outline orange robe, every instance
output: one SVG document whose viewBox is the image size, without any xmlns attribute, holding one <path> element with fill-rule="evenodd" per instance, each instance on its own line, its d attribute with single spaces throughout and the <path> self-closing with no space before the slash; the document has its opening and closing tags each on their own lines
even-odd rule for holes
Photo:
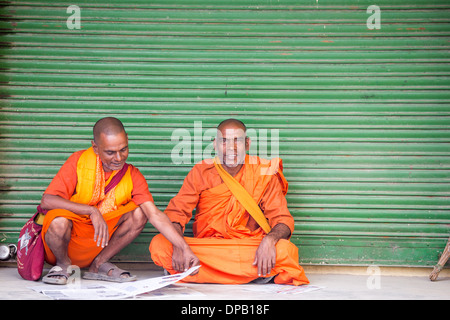
<svg viewBox="0 0 450 320">
<path fill-rule="evenodd" d="M 154 201 L 144 177 L 135 166 L 129 165 L 126 173 L 117 186 L 104 195 L 105 187 L 118 171 L 104 173 L 100 159 L 95 154 L 91 148 L 88 149 L 76 152 L 69 157 L 52 181 L 44 193 L 58 196 L 79 203 L 97 206 L 102 214 L 108 226 L 110 238 L 115 231 L 119 220 L 122 215 L 135 209 L 141 204 L 147 201 Z M 42 231 L 42 237 L 44 244 L 46 261 L 51 264 L 56 264 L 56 259 L 45 241 L 45 234 L 54 218 L 59 217 L 64 217 L 71 220 L 73 224 L 71 238 L 68 247 L 68 254 L 72 264 L 81 268 L 89 266 L 102 249 L 94 241 L 94 228 L 88 215 L 79 215 L 64 209 L 54 209 L 48 211 L 44 219 Z"/>
<path fill-rule="evenodd" d="M 185 179 L 180 191 L 170 202 L 165 212 L 173 222 L 177 222 L 184 228 L 192 216 L 192 211 L 196 209 L 193 227 L 194 238 L 185 237 L 186 241 L 199 259 L 202 266 L 196 275 L 185 278 L 186 282 L 236 284 L 247 283 L 258 278 L 257 267 L 252 265 L 254 260 L 256 251 L 265 233 L 232 194 L 226 185 L 222 181 L 212 161 L 203 161 L 194 166 Z M 235 178 L 250 194 L 259 205 L 272 228 L 279 223 L 283 223 L 290 228 L 292 234 L 294 227 L 294 219 L 288 210 L 285 196 L 288 185 L 282 173 L 281 159 L 276 163 L 279 167 L 275 175 L 263 175 L 264 161 L 256 156 L 246 156 L 246 162 Z M 299 264 L 298 248 L 288 240 L 280 240 L 276 246 L 277 254 L 276 265 L 269 276 L 276 275 L 274 283 L 298 285 L 309 283 L 303 269 Z M 171 273 L 177 272 L 172 267 L 172 253 L 173 249 L 171 243 L 161 235 L 156 235 L 150 245 L 151 259 L 158 265 L 163 267 Z"/>
</svg>

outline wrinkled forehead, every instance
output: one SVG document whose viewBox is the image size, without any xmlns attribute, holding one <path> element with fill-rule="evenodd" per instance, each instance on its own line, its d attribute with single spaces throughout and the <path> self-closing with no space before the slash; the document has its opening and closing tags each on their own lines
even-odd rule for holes
<svg viewBox="0 0 450 320">
<path fill-rule="evenodd" d="M 227 128 L 218 129 L 217 132 L 217 137 L 220 138 L 228 138 L 226 139 L 234 138 L 246 137 L 246 132 L 242 128 L 236 127 L 225 127 Z"/>
<path fill-rule="evenodd" d="M 121 132 L 117 134 L 111 134 L 101 133 L 96 142 L 97 146 L 108 149 L 109 150 L 119 150 L 123 148 L 128 145 L 128 137 L 124 130 Z"/>
</svg>

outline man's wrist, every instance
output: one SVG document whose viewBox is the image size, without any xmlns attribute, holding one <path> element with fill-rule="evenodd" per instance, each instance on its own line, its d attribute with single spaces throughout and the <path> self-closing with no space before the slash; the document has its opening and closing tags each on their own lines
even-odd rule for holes
<svg viewBox="0 0 450 320">
<path fill-rule="evenodd" d="M 280 238 L 277 234 L 273 233 L 270 233 L 268 234 L 264 237 L 268 239 L 266 241 L 268 240 L 272 242 L 273 242 L 274 246 L 280 239 Z"/>
<path fill-rule="evenodd" d="M 87 206 L 90 208 L 87 208 L 87 212 L 86 214 L 90 216 L 94 215 L 98 213 L 100 214 L 100 212 L 97 207 L 93 206 Z"/>
</svg>

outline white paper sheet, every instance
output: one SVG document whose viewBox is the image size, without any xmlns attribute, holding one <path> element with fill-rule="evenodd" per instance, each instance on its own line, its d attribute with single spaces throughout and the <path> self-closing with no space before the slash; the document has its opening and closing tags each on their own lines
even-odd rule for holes
<svg viewBox="0 0 450 320">
<path fill-rule="evenodd" d="M 308 292 L 325 288 L 324 286 L 309 285 L 293 286 L 289 285 L 269 284 L 263 284 L 261 285 L 257 284 L 252 285 L 248 285 L 244 287 L 243 286 L 243 290 L 260 292 L 278 294 L 287 294 L 294 295 Z"/>
<path fill-rule="evenodd" d="M 60 300 L 96 300 L 119 299 L 132 298 L 138 295 L 159 289 L 173 284 L 195 272 L 200 266 L 196 266 L 182 273 L 160 277 L 137 281 L 122 283 L 115 283 L 107 282 L 99 284 L 69 285 L 62 286 L 50 285 L 31 287 L 31 289 L 41 293 L 53 299 Z"/>
<path fill-rule="evenodd" d="M 136 296 L 137 299 L 179 299 L 177 298 L 186 299 L 190 299 L 198 297 L 204 297 L 204 294 L 191 288 L 186 287 L 179 284 L 174 284 L 167 287 L 162 288 Z"/>
</svg>

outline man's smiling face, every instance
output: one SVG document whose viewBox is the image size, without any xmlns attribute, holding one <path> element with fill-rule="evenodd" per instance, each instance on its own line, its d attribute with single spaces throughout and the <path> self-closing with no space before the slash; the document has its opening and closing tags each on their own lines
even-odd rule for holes
<svg viewBox="0 0 450 320">
<path fill-rule="evenodd" d="M 234 168 L 244 163 L 246 153 L 249 149 L 250 142 L 248 137 L 246 137 L 246 132 L 242 128 L 237 125 L 233 124 L 229 124 L 217 131 L 217 136 L 214 142 L 214 146 L 220 161 L 224 165 L 230 168 Z"/>
</svg>

